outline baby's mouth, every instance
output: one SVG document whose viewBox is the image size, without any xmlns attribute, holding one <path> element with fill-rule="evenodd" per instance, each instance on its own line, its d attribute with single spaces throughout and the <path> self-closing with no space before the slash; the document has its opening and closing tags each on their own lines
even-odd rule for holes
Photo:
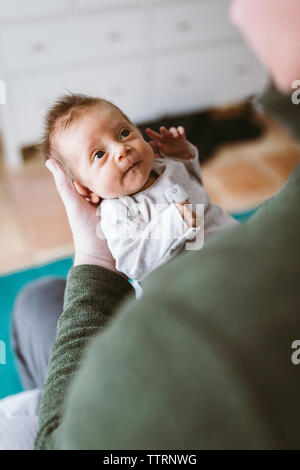
<svg viewBox="0 0 300 470">
<path fill-rule="evenodd" d="M 135 162 L 130 165 L 124 173 L 123 176 L 124 176 L 133 168 L 138 165 L 141 161 L 142 160 L 139 160 Z"/>
</svg>

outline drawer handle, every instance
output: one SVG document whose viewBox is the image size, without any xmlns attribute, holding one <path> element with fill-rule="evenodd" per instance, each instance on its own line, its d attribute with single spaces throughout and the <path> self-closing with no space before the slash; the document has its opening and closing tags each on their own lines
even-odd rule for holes
<svg viewBox="0 0 300 470">
<path fill-rule="evenodd" d="M 192 25 L 189 21 L 185 20 L 181 20 L 183 21 L 179 21 L 176 25 L 177 30 L 179 30 L 181 32 L 186 32 L 191 30 L 192 29 Z"/>
<path fill-rule="evenodd" d="M 37 43 L 39 42 L 32 44 L 31 48 L 33 52 L 33 53 L 38 54 L 44 52 L 46 48 L 46 45 L 43 43 Z"/>
<path fill-rule="evenodd" d="M 186 86 L 188 84 L 189 80 L 187 76 L 182 74 L 178 74 L 180 75 L 175 76 L 174 80 L 176 84 L 176 85 L 181 86 Z"/>
<path fill-rule="evenodd" d="M 116 32 L 112 32 L 108 33 L 107 37 L 109 42 L 114 42 L 112 43 L 118 42 L 120 41 L 122 37 L 121 33 L 114 31 Z"/>
</svg>

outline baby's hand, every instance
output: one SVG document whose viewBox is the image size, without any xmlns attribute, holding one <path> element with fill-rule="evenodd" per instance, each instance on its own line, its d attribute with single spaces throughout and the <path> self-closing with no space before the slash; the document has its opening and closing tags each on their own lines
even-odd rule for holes
<svg viewBox="0 0 300 470">
<path fill-rule="evenodd" d="M 156 148 L 160 151 L 165 155 L 170 157 L 179 158 L 185 160 L 192 158 L 191 152 L 189 148 L 188 142 L 186 139 L 185 131 L 184 127 L 180 126 L 178 128 L 172 127 L 168 130 L 162 126 L 159 133 L 149 128 L 146 129 L 146 132 L 155 144 Z"/>
</svg>

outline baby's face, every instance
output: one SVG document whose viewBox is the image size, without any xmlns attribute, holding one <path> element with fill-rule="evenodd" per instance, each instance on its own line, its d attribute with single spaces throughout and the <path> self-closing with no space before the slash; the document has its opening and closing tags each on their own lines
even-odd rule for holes
<svg viewBox="0 0 300 470">
<path fill-rule="evenodd" d="M 64 130 L 55 136 L 55 143 L 69 166 L 74 170 L 81 180 L 81 185 L 85 186 L 91 193 L 104 198 L 113 198 L 133 194 L 143 189 L 148 179 L 152 169 L 155 157 L 152 148 L 143 138 L 138 129 L 127 121 L 118 110 L 108 105 L 99 105 L 91 108 L 81 117 Z"/>
</svg>

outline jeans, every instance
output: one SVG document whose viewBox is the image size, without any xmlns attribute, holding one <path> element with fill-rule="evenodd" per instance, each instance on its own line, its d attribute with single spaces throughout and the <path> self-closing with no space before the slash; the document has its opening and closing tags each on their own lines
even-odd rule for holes
<svg viewBox="0 0 300 470">
<path fill-rule="evenodd" d="M 15 354 L 17 367 L 22 384 L 25 389 L 42 388 L 45 380 L 50 353 L 51 348 L 56 338 L 57 324 L 59 318 L 63 310 L 64 293 L 66 284 L 66 280 L 58 277 L 45 277 L 29 284 L 22 289 L 17 298 L 14 305 L 12 320 L 11 341 Z"/>
</svg>

